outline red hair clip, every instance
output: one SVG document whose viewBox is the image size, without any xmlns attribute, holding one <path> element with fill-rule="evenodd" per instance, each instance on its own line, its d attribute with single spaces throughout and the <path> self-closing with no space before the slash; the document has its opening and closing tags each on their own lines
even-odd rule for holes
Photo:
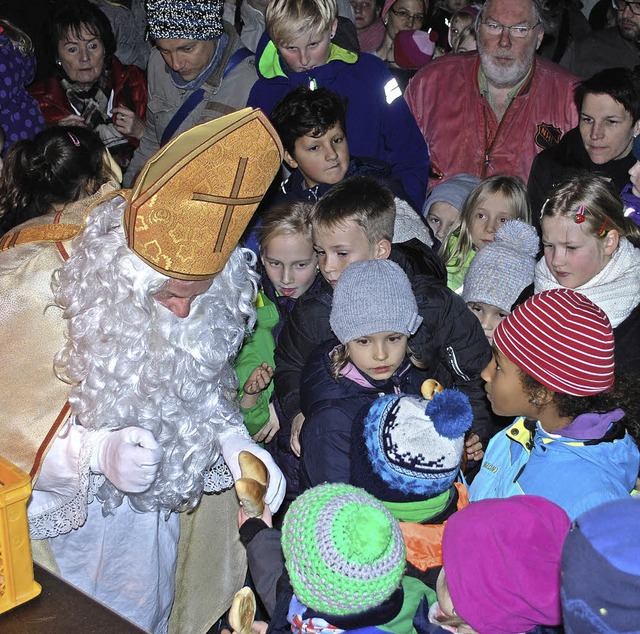
<svg viewBox="0 0 640 634">
<path fill-rule="evenodd" d="M 79 139 L 75 135 L 70 132 L 67 132 L 68 135 L 74 146 L 79 147 L 81 146 Z"/>
<path fill-rule="evenodd" d="M 573 216 L 573 219 L 576 224 L 582 224 L 585 220 L 585 206 L 581 205 L 578 210 Z"/>
<path fill-rule="evenodd" d="M 602 225 L 597 234 L 599 238 L 600 237 L 604 237 L 608 232 L 608 219 L 605 219 L 605 220 Z"/>
</svg>

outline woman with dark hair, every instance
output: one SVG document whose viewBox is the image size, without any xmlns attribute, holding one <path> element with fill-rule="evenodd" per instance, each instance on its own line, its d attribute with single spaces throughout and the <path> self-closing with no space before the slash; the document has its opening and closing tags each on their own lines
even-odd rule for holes
<svg viewBox="0 0 640 634">
<path fill-rule="evenodd" d="M 114 36 L 107 18 L 100 10 L 86 0 L 79 0 L 62 5 L 54 15 L 50 27 L 50 42 L 56 57 L 56 74 L 33 86 L 30 92 L 38 99 L 46 124 L 83 125 L 95 130 L 121 167 L 125 169 L 143 133 L 147 99 L 147 91 L 144 73 L 138 67 L 122 65 L 114 54 L 116 46 Z"/>
<path fill-rule="evenodd" d="M 566 133 L 557 145 L 542 152 L 534 159 L 528 183 L 528 188 L 534 220 L 538 218 L 540 210 L 554 187 L 567 178 L 586 173 L 598 174 L 608 179 L 617 194 L 629 183 L 629 170 L 636 162 L 631 152 L 634 138 L 640 131 L 640 77 L 628 68 L 615 68 L 602 71 L 579 83 L 575 89 L 574 100 L 579 113 L 579 125 Z"/>
<path fill-rule="evenodd" d="M 0 236 L 25 221 L 63 209 L 67 204 L 94 194 L 105 183 L 111 180 L 116 186 L 116 176 L 111 170 L 107 153 L 97 134 L 83 126 L 56 126 L 44 130 L 30 140 L 21 140 L 11 147 L 4 162 L 0 183 Z"/>
</svg>

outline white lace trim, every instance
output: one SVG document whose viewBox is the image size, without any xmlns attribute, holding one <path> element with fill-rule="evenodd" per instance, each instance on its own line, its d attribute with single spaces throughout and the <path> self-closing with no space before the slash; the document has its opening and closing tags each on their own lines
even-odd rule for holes
<svg viewBox="0 0 640 634">
<path fill-rule="evenodd" d="M 209 470 L 204 473 L 204 492 L 208 493 L 224 491 L 230 488 L 234 485 L 234 479 L 222 456 L 220 456 L 214 465 Z"/>
<path fill-rule="evenodd" d="M 77 491 L 73 497 L 57 508 L 35 515 L 30 515 L 29 520 L 30 538 L 35 539 L 52 538 L 69 532 L 82 526 L 87 518 L 87 506 L 93 500 L 95 492 L 104 481 L 104 476 L 91 473 L 89 466 L 95 443 L 96 434 L 88 434 L 89 442 L 83 442 L 80 452 L 78 468 L 79 481 Z"/>
</svg>

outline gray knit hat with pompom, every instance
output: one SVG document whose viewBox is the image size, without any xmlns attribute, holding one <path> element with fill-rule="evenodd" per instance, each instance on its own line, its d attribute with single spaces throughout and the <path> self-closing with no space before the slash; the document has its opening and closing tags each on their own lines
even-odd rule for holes
<svg viewBox="0 0 640 634">
<path fill-rule="evenodd" d="M 535 228 L 521 220 L 510 220 L 496 231 L 495 241 L 481 249 L 472 260 L 465 277 L 462 297 L 465 302 L 480 302 L 497 307 L 509 314 L 513 305 L 526 287 L 533 283 L 536 258 L 539 246 L 539 239 Z"/>
</svg>

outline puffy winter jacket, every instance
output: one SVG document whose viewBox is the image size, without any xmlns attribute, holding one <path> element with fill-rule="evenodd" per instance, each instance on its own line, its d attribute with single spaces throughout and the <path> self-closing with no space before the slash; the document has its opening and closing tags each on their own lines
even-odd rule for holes
<svg viewBox="0 0 640 634">
<path fill-rule="evenodd" d="M 426 377 L 407 361 L 389 379 L 375 380 L 361 372 L 353 364 L 348 364 L 336 381 L 331 375 L 331 351 L 340 343 L 334 339 L 315 348 L 303 370 L 300 386 L 301 405 L 305 420 L 301 434 L 302 451 L 300 469 L 300 492 L 324 482 L 350 482 L 350 455 L 352 424 L 355 418 L 366 411 L 376 399 L 383 395 L 396 393 L 419 394 L 421 384 Z"/>
</svg>

